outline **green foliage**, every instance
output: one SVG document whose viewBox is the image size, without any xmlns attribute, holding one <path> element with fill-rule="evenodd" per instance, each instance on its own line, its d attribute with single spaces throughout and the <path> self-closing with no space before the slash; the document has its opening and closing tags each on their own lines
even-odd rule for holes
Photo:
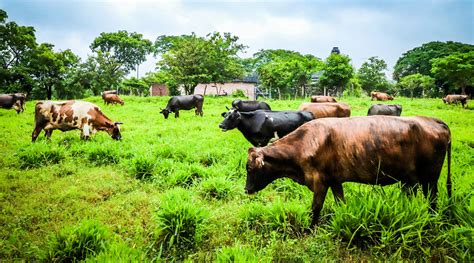
<svg viewBox="0 0 474 263">
<path fill-rule="evenodd" d="M 107 248 L 110 238 L 110 234 L 107 228 L 106 228 L 96 221 L 83 221 L 80 225 L 72 227 L 66 227 L 58 233 L 51 237 L 48 242 L 49 250 L 45 260 L 51 261 L 72 262 L 83 260 L 89 257 L 97 254 Z"/>
<path fill-rule="evenodd" d="M 238 89 L 232 93 L 232 97 L 236 98 L 238 97 L 243 98 L 241 97 L 246 97 L 246 96 L 243 90 L 239 89 Z"/>
<path fill-rule="evenodd" d="M 461 87 L 461 93 L 465 95 L 465 90 L 466 86 L 474 86 L 474 49 L 473 51 L 462 53 L 455 53 L 446 57 L 440 58 L 436 58 L 432 60 L 432 67 L 431 71 L 436 77 L 448 80 L 453 86 L 457 88 Z"/>
<path fill-rule="evenodd" d="M 46 143 L 37 142 L 19 150 L 17 153 L 17 155 L 19 162 L 19 166 L 24 169 L 27 168 L 37 168 L 42 166 L 46 166 L 59 163 L 66 158 L 66 154 L 64 148 Z"/>
<path fill-rule="evenodd" d="M 431 77 L 422 75 L 417 73 L 418 74 L 409 75 L 401 78 L 397 85 L 398 90 L 402 96 L 408 96 L 412 98 L 415 97 L 436 97 L 440 95 L 440 93 L 435 84 L 435 80 Z"/>
<path fill-rule="evenodd" d="M 334 88 L 333 93 L 339 95 L 344 91 L 344 89 L 352 77 L 354 72 L 354 70 L 350 63 L 351 59 L 347 55 L 343 55 L 335 53 L 332 53 L 326 60 L 323 68 L 324 72 L 320 78 L 318 84 L 331 90 Z"/>
<path fill-rule="evenodd" d="M 376 57 L 370 57 L 367 61 L 363 63 L 361 67 L 358 71 L 357 74 L 359 82 L 360 82 L 361 88 L 369 94 L 373 91 L 386 91 L 386 84 L 387 80 L 384 73 L 387 69 L 387 65 L 384 60 L 380 59 Z"/>
<path fill-rule="evenodd" d="M 257 254 L 257 253 L 254 249 L 246 247 L 244 247 L 240 245 L 234 245 L 236 246 L 228 247 L 224 247 L 220 249 L 217 253 L 217 256 L 216 261 L 219 262 L 256 262 L 261 262 L 260 256 L 259 258 Z"/>
<path fill-rule="evenodd" d="M 119 163 L 120 159 L 121 159 L 122 155 L 118 149 L 112 146 L 107 144 L 108 145 L 104 145 L 92 146 L 88 148 L 86 153 L 87 155 L 88 160 L 96 165 L 110 165 Z"/>
<path fill-rule="evenodd" d="M 85 262 L 90 263 L 98 262 L 96 263 L 105 262 L 146 262 L 146 256 L 143 252 L 136 248 L 132 248 L 123 242 L 114 242 L 107 246 L 107 248 L 103 250 L 94 257 L 90 257 L 86 258 Z"/>
<path fill-rule="evenodd" d="M 216 199 L 220 200 L 230 198 L 235 191 L 233 186 L 233 182 L 232 182 L 225 177 L 219 176 L 221 177 L 211 177 L 204 181 L 200 185 L 200 193 L 204 198 L 209 199 Z"/>
<path fill-rule="evenodd" d="M 162 198 L 160 208 L 155 214 L 155 218 L 157 225 L 157 229 L 158 245 L 166 251 L 172 254 L 178 253 L 195 248 L 201 241 L 202 234 L 204 223 L 207 217 L 207 212 L 204 208 L 197 206 L 193 197 L 188 190 L 181 188 L 174 188 L 174 189 L 167 191 Z"/>
<path fill-rule="evenodd" d="M 121 93 L 132 95 L 133 94 L 142 96 L 147 96 L 149 93 L 149 86 L 146 82 L 141 79 L 138 79 L 134 77 L 131 77 L 131 78 L 123 80 L 120 85 L 121 87 L 120 86 Z"/>
<path fill-rule="evenodd" d="M 233 36 L 229 33 L 224 33 L 223 37 L 220 33 L 215 32 L 204 37 L 199 37 L 194 34 L 179 36 L 159 36 L 155 42 L 155 53 L 161 55 L 161 59 L 157 64 L 159 70 L 167 73 L 177 85 L 183 85 L 186 94 L 192 94 L 196 85 L 200 83 L 220 83 L 241 77 L 243 73 L 243 69 L 236 54 L 246 47 L 238 43 L 238 37 Z"/>
</svg>

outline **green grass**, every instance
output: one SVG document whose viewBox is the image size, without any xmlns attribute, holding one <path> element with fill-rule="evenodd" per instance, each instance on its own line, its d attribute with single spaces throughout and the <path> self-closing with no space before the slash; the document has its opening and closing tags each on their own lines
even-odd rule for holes
<svg viewBox="0 0 474 263">
<path fill-rule="evenodd" d="M 392 102 L 403 105 L 403 116 L 425 115 L 439 118 L 449 125 L 453 137 L 452 169 L 454 196 L 450 201 L 446 196 L 446 164 L 439 180 L 440 193 L 437 212 L 428 213 L 428 204 L 421 194 L 408 199 L 397 186 L 376 187 L 352 183 L 344 184 L 346 203 L 337 205 L 329 192 L 322 213 L 321 224 L 317 230 L 309 230 L 312 192 L 288 179 L 277 181 L 255 195 L 249 196 L 244 193 L 246 171 L 247 149 L 251 146 L 237 130 L 221 132 L 217 125 L 223 119 L 220 115 L 231 102 L 232 98 L 205 98 L 203 118 L 195 116 L 193 111 L 182 111 L 178 120 L 171 116 L 167 121 L 159 113 L 169 98 L 144 98 L 124 96 L 125 106 L 105 106 L 99 96 L 86 99 L 99 105 L 105 114 L 113 120 L 122 122 L 122 141 L 114 141 L 104 131 L 93 135 L 89 141 L 80 141 L 80 131 L 54 132 L 49 143 L 41 134 L 36 143 L 30 143 L 34 124 L 34 102 L 28 102 L 26 113 L 18 115 L 12 110 L 0 110 L 0 261 L 32 261 L 69 259 L 93 262 L 122 261 L 170 261 L 177 260 L 239 262 L 299 261 L 305 262 L 326 261 L 450 261 L 473 262 L 474 256 L 474 109 L 442 104 L 441 99 L 415 99 L 397 98 Z M 365 116 L 370 105 L 376 103 L 367 98 L 341 98 L 352 108 L 352 116 Z M 297 109 L 302 100 L 270 101 L 274 110 Z"/>
</svg>

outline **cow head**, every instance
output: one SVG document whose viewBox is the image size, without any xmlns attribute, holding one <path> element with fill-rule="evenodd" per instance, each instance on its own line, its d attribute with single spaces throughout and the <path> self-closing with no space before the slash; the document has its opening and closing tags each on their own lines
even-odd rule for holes
<svg viewBox="0 0 474 263">
<path fill-rule="evenodd" d="M 23 106 L 20 100 L 17 100 L 12 106 L 12 107 L 18 114 L 23 111 Z"/>
<path fill-rule="evenodd" d="M 111 125 L 107 130 L 107 131 L 111 137 L 115 140 L 121 140 L 120 126 L 118 125 L 124 124 L 121 122 L 116 122 L 112 124 Z"/>
<path fill-rule="evenodd" d="M 239 125 L 241 118 L 241 113 L 238 111 L 234 109 L 231 109 L 230 111 L 226 113 L 222 113 L 222 115 L 225 119 L 219 124 L 219 128 L 221 128 L 224 132 L 235 128 Z"/>
<path fill-rule="evenodd" d="M 245 190 L 246 194 L 252 194 L 257 192 L 265 188 L 269 184 L 276 179 L 275 173 L 270 172 L 271 168 L 270 169 L 271 164 L 266 164 L 264 159 L 264 155 L 260 148 L 253 147 L 248 150 L 248 158 L 246 168 L 247 172 L 247 176 Z"/>
<path fill-rule="evenodd" d="M 159 112 L 162 113 L 165 119 L 167 119 L 170 113 L 171 112 L 167 109 L 163 109 Z"/>
</svg>

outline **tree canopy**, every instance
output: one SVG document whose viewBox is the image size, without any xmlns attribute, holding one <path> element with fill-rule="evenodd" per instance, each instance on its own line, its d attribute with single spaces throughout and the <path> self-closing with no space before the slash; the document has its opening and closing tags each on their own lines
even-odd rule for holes
<svg viewBox="0 0 474 263">
<path fill-rule="evenodd" d="M 429 76 L 425 76 L 421 74 L 417 73 L 411 75 L 405 76 L 401 78 L 397 85 L 398 91 L 404 96 L 408 96 L 412 98 L 415 97 L 432 97 L 437 96 L 439 92 L 435 84 L 435 80 Z"/>
<path fill-rule="evenodd" d="M 461 93 L 465 95 L 465 90 L 468 85 L 473 87 L 474 83 L 474 51 L 469 51 L 471 52 L 461 53 L 458 52 L 446 57 L 434 59 L 432 61 L 433 65 L 431 71 L 435 76 L 446 80 L 456 87 L 461 89 Z"/>
<path fill-rule="evenodd" d="M 387 65 L 385 61 L 376 57 L 371 57 L 363 63 L 357 73 L 359 82 L 362 89 L 368 93 L 375 91 L 386 91 L 387 85 L 387 81 L 384 70 L 385 72 L 387 69 Z"/>
<path fill-rule="evenodd" d="M 354 69 L 350 63 L 351 59 L 346 55 L 334 53 L 330 53 L 332 54 L 326 59 L 323 69 L 323 73 L 319 80 L 319 84 L 329 89 L 334 89 L 334 92 L 338 95 L 342 94 L 342 93 L 352 77 L 354 73 Z"/>
</svg>

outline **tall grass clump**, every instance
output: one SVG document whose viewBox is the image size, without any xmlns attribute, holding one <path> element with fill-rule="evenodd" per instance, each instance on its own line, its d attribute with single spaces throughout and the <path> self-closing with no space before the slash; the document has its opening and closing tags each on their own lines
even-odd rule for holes
<svg viewBox="0 0 474 263">
<path fill-rule="evenodd" d="M 458 251 L 465 251 L 463 241 L 458 238 L 463 236 L 468 239 L 461 231 L 452 230 L 453 225 L 439 212 L 430 212 L 428 200 L 420 193 L 412 197 L 408 197 L 398 189 L 394 188 L 383 192 L 377 191 L 371 192 L 357 193 L 345 203 L 335 207 L 334 214 L 329 223 L 329 231 L 335 236 L 348 243 L 349 247 L 354 246 L 364 249 L 370 249 L 376 252 L 390 254 L 395 257 L 416 259 L 420 256 L 462 257 Z"/>
<path fill-rule="evenodd" d="M 255 250 L 247 247 L 244 247 L 240 245 L 235 245 L 231 247 L 224 247 L 218 250 L 216 254 L 216 262 L 262 262 L 261 259 Z"/>
<path fill-rule="evenodd" d="M 228 198 L 234 194 L 235 190 L 234 183 L 229 180 L 226 177 L 220 176 L 216 177 L 211 177 L 201 182 L 199 189 L 200 195 L 207 199 L 212 200 L 212 199 L 223 200 Z"/>
<path fill-rule="evenodd" d="M 181 188 L 177 188 L 167 191 L 162 198 L 160 207 L 155 216 L 157 227 L 158 244 L 162 251 L 176 256 L 181 257 L 183 251 L 188 251 L 194 249 L 201 241 L 204 229 L 204 223 L 207 218 L 208 213 L 206 209 L 199 206 L 191 195 L 188 190 Z M 181 255 L 177 255 L 178 251 Z"/>
<path fill-rule="evenodd" d="M 106 249 L 110 238 L 110 233 L 106 228 L 97 222 L 86 220 L 81 223 L 80 225 L 72 227 L 66 227 L 58 233 L 50 238 L 48 242 L 49 250 L 45 260 L 50 261 L 58 261 L 65 262 L 63 261 L 73 262 L 83 260 L 90 256 L 95 255 Z"/>
<path fill-rule="evenodd" d="M 116 164 L 120 162 L 121 156 L 119 149 L 115 147 L 110 147 L 98 145 L 94 145 L 87 149 L 87 156 L 88 160 L 96 165 L 107 165 Z"/>
<path fill-rule="evenodd" d="M 146 180 L 151 178 L 154 174 L 155 169 L 156 165 L 156 160 L 155 160 L 150 157 L 144 156 L 140 156 L 138 155 L 131 160 L 130 171 L 131 174 L 137 179 L 142 180 Z"/>
<path fill-rule="evenodd" d="M 113 242 L 104 250 L 99 253 L 94 257 L 89 257 L 84 261 L 89 263 L 112 262 L 147 262 L 145 253 L 140 250 L 136 248 L 132 248 L 123 242 Z"/>
<path fill-rule="evenodd" d="M 267 233 L 274 231 L 279 234 L 285 237 L 298 237 L 303 235 L 305 231 L 309 229 L 310 221 L 310 216 L 305 206 L 295 201 L 286 201 L 276 200 L 275 202 L 265 205 L 258 203 L 251 203 L 242 207 L 239 213 L 241 230 L 250 229 L 260 234 Z"/>
<path fill-rule="evenodd" d="M 19 160 L 19 165 L 21 169 L 30 168 L 37 168 L 43 166 L 60 163 L 61 161 L 65 159 L 66 155 L 64 148 L 59 146 L 54 145 L 47 143 L 37 142 L 19 150 L 17 153 L 17 156 Z"/>
</svg>

